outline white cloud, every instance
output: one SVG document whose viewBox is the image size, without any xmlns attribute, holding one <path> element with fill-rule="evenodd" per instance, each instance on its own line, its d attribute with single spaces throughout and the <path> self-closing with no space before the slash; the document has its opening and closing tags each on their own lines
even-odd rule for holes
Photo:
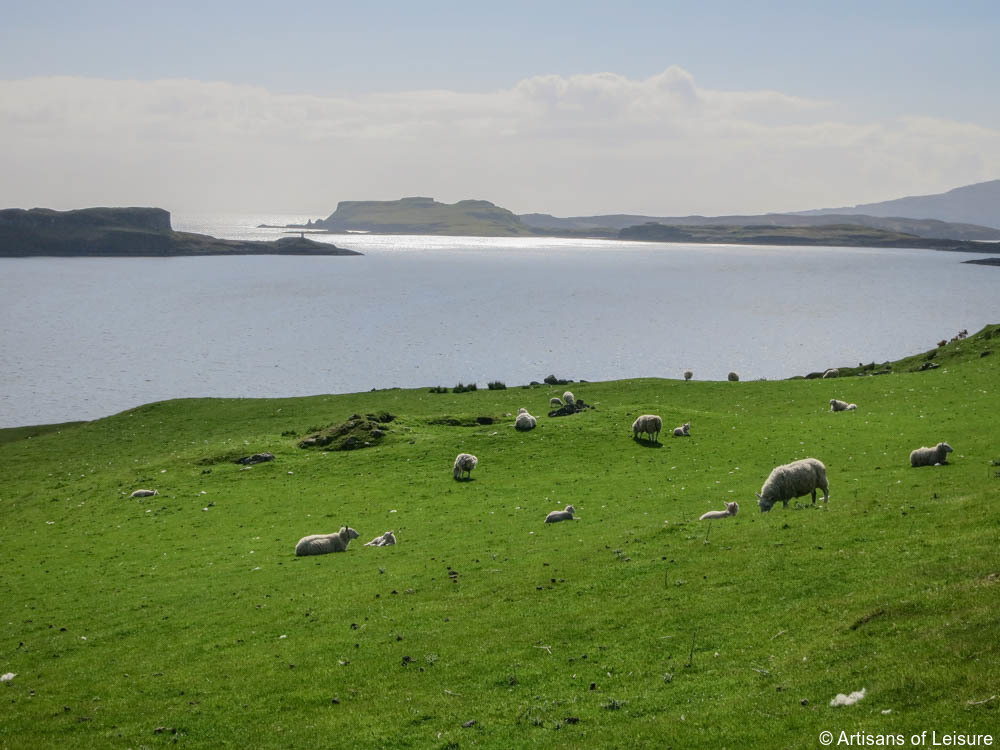
<svg viewBox="0 0 1000 750">
<path fill-rule="evenodd" d="M 664 214 L 755 212 L 866 202 L 937 190 L 1000 176 L 1000 132 L 986 127 L 918 116 L 871 122 L 841 113 L 835 103 L 796 97 L 773 91 L 725 91 L 700 88 L 688 71 L 673 67 L 641 81 L 610 73 L 568 76 L 546 75 L 524 79 L 508 89 L 485 94 L 435 90 L 348 96 L 273 93 L 258 87 L 186 80 L 126 81 L 64 77 L 0 81 L 0 206 L 160 205 L 173 210 L 288 210 L 326 214 L 342 199 L 389 199 L 417 193 L 451 201 L 467 197 L 485 198 L 516 211 L 545 211 L 563 215 L 623 211 Z"/>
</svg>

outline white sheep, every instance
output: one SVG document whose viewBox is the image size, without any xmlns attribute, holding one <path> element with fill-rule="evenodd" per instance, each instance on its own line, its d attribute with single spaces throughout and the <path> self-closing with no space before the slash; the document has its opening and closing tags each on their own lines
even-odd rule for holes
<svg viewBox="0 0 1000 750">
<path fill-rule="evenodd" d="M 569 391 L 565 391 L 563 395 L 563 401 L 568 405 L 575 405 L 575 397 L 573 393 Z"/>
<path fill-rule="evenodd" d="M 677 437 L 681 437 L 690 436 L 689 430 L 690 428 L 690 423 L 685 423 L 681 426 L 673 429 L 673 436 Z"/>
<path fill-rule="evenodd" d="M 640 435 L 644 433 L 648 435 L 651 441 L 656 442 L 658 439 L 658 435 L 662 428 L 662 420 L 660 416 L 647 414 L 639 416 L 633 423 L 632 428 L 634 439 L 638 439 Z"/>
<path fill-rule="evenodd" d="M 699 520 L 709 520 L 726 518 L 737 514 L 739 510 L 739 506 L 737 502 L 725 502 L 726 510 L 721 510 L 709 511 L 700 516 Z"/>
<path fill-rule="evenodd" d="M 816 500 L 816 489 L 822 489 L 824 494 L 824 503 L 828 502 L 829 487 L 824 464 L 815 458 L 804 458 L 785 465 L 778 466 L 772 470 L 757 496 L 761 512 L 768 512 L 776 502 L 781 501 L 786 508 L 789 500 L 811 493 L 813 504 Z"/>
<path fill-rule="evenodd" d="M 563 401 L 558 397 L 552 397 L 550 400 L 550 406 L 558 408 L 563 406 Z"/>
<path fill-rule="evenodd" d="M 515 421 L 515 428 L 519 431 L 528 431 L 535 428 L 537 423 L 536 418 L 525 411 L 523 413 L 519 413 Z"/>
<path fill-rule="evenodd" d="M 520 409 L 519 407 L 517 414 L 519 415 L 528 413 L 526 408 L 522 407 Z"/>
<path fill-rule="evenodd" d="M 727 377 L 730 382 L 738 382 L 740 378 L 739 379 L 739 375 L 735 372 L 730 372 Z"/>
<path fill-rule="evenodd" d="M 574 517 L 575 509 L 573 505 L 567 505 L 563 511 L 553 511 L 547 514 L 545 519 L 545 523 L 554 523 L 567 520 L 575 520 Z"/>
<path fill-rule="evenodd" d="M 947 453 L 954 451 L 951 446 L 943 441 L 932 447 L 923 447 L 913 450 L 910 454 L 910 462 L 912 467 L 926 466 L 930 466 L 947 463 Z"/>
<path fill-rule="evenodd" d="M 378 547 L 394 545 L 396 544 L 396 539 L 392 530 L 390 530 L 381 535 L 376 537 L 363 546 L 374 546 Z"/>
<path fill-rule="evenodd" d="M 846 402 L 835 398 L 830 400 L 829 404 L 832 412 L 836 412 L 848 410 L 850 405 Z"/>
<path fill-rule="evenodd" d="M 130 498 L 148 497 L 155 496 L 159 494 L 156 489 L 138 489 L 131 493 Z"/>
<path fill-rule="evenodd" d="M 857 404 L 855 403 L 849 403 L 846 408 L 845 410 L 856 410 L 857 408 Z"/>
<path fill-rule="evenodd" d="M 686 370 L 683 374 L 684 379 L 685 381 L 689 381 L 693 378 L 693 374 L 691 370 Z"/>
<path fill-rule="evenodd" d="M 335 533 L 311 535 L 301 538 L 295 547 L 295 554 L 299 556 L 320 555 L 329 553 L 346 551 L 349 542 L 359 536 L 358 532 L 352 528 L 345 526 Z"/>
<path fill-rule="evenodd" d="M 827 370 L 823 373 L 822 378 L 836 378 L 840 376 L 839 369 L 832 368 Z"/>
<path fill-rule="evenodd" d="M 471 471 L 477 466 L 478 458 L 472 454 L 464 453 L 459 453 L 455 459 L 453 467 L 453 475 L 456 480 L 461 480 L 466 473 L 471 479 Z"/>
</svg>

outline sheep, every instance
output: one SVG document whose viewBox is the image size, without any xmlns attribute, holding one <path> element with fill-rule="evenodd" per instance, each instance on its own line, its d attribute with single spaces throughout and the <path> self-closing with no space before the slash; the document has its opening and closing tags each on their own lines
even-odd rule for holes
<svg viewBox="0 0 1000 750">
<path fill-rule="evenodd" d="M 725 502 L 726 509 L 724 510 L 709 511 L 700 516 L 699 520 L 709 520 L 725 518 L 736 515 L 739 510 L 739 506 L 737 502 Z"/>
<path fill-rule="evenodd" d="M 133 498 L 148 497 L 155 496 L 159 494 L 156 489 L 138 489 L 131 493 L 130 497 Z"/>
<path fill-rule="evenodd" d="M 558 397 L 552 397 L 550 400 L 550 406 L 552 407 L 559 408 L 563 406 L 563 401 Z"/>
<path fill-rule="evenodd" d="M 640 434 L 644 433 L 648 435 L 651 441 L 657 442 L 659 433 L 662 428 L 662 420 L 660 416 L 647 414 L 639 416 L 633 423 L 632 428 L 634 439 L 638 439 Z"/>
<path fill-rule="evenodd" d="M 545 523 L 554 523 L 567 520 L 575 520 L 574 517 L 575 509 L 573 505 L 567 505 L 563 511 L 553 511 L 547 514 L 545 519 Z"/>
<path fill-rule="evenodd" d="M 832 369 L 828 369 L 823 373 L 822 378 L 836 378 L 840 376 L 839 369 L 834 368 L 830 368 Z"/>
<path fill-rule="evenodd" d="M 563 395 L 563 401 L 568 405 L 575 405 L 575 397 L 573 393 L 569 391 L 565 391 Z"/>
<path fill-rule="evenodd" d="M 329 553 L 346 551 L 348 545 L 352 539 L 358 538 L 358 532 L 352 528 L 344 525 L 338 532 L 331 534 L 323 534 L 311 535 L 301 538 L 295 548 L 296 556 L 320 555 Z"/>
<path fill-rule="evenodd" d="M 681 437 L 690 436 L 689 430 L 690 428 L 690 423 L 684 423 L 682 426 L 674 428 L 673 432 L 673 436 L 677 437 Z"/>
<path fill-rule="evenodd" d="M 831 399 L 829 403 L 832 412 L 836 412 L 848 410 L 849 405 L 847 402 L 837 399 Z"/>
<path fill-rule="evenodd" d="M 519 415 L 528 413 L 526 408 L 522 407 L 520 409 L 519 407 L 517 414 Z"/>
<path fill-rule="evenodd" d="M 693 375 L 692 371 L 688 370 L 684 371 L 683 376 L 685 381 L 689 381 L 692 379 Z"/>
<path fill-rule="evenodd" d="M 730 372 L 728 375 L 728 380 L 731 382 L 738 382 L 739 380 L 739 375 L 735 372 Z"/>
<path fill-rule="evenodd" d="M 519 413 L 515 421 L 515 428 L 519 431 L 528 431 L 535 428 L 537 423 L 536 418 L 525 411 L 521 413 Z"/>
<path fill-rule="evenodd" d="M 757 496 L 761 512 L 768 512 L 776 502 L 781 501 L 786 508 L 789 500 L 811 493 L 813 503 L 816 503 L 816 489 L 822 489 L 824 494 L 824 503 L 828 502 L 829 494 L 829 487 L 824 464 L 815 458 L 804 458 L 785 465 L 778 466 L 772 470 Z"/>
<path fill-rule="evenodd" d="M 378 547 L 394 545 L 396 544 L 396 539 L 392 530 L 390 530 L 381 535 L 376 537 L 363 546 L 374 546 Z"/>
<path fill-rule="evenodd" d="M 461 453 L 456 456 L 453 467 L 453 475 L 456 480 L 461 480 L 466 473 L 471 480 L 471 471 L 477 466 L 478 458 L 471 454 L 465 453 Z"/>
<path fill-rule="evenodd" d="M 846 408 L 845 410 L 856 410 L 857 408 L 857 404 L 855 403 L 849 403 Z"/>
<path fill-rule="evenodd" d="M 954 451 L 949 444 L 944 442 L 939 442 L 935 447 L 923 447 L 913 450 L 910 454 L 910 459 L 911 467 L 930 466 L 949 463 L 947 461 L 947 453 Z"/>
</svg>

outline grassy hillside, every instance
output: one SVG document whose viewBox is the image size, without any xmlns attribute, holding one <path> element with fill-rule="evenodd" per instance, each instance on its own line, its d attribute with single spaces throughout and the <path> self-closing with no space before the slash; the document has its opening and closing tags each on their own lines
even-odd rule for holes
<svg viewBox="0 0 1000 750">
<path fill-rule="evenodd" d="M 935 370 L 825 380 L 710 382 L 645 379 L 568 386 L 596 408 L 566 417 L 545 417 L 549 399 L 566 388 L 542 386 L 448 394 L 398 390 L 296 399 L 184 400 L 152 404 L 97 421 L 0 435 L 0 596 L 0 673 L 16 673 L 0 687 L 0 748 L 198 747 L 621 748 L 818 747 L 820 731 L 905 735 L 928 731 L 997 734 L 1000 705 L 1000 560 L 998 382 L 1000 355 L 981 357 L 997 325 L 952 346 L 954 356 Z M 812 507 L 806 497 L 761 515 L 753 497 L 773 466 L 808 455 L 826 462 L 831 502 Z M 369 448 L 329 453 L 297 446 L 307 436 L 354 415 L 383 414 L 386 435 Z M 296 559 L 293 546 L 302 535 L 333 531 L 347 523 L 362 534 L 345 553 Z M 634 442 L 630 422 L 647 411 L 662 415 L 666 428 L 690 421 L 692 437 Z M 950 465 L 911 469 L 908 452 L 944 439 L 954 447 Z M 453 481 L 450 464 L 460 450 L 480 457 L 471 482 Z M 522 405 L 540 418 L 534 432 L 517 433 L 511 415 Z M 697 517 L 736 499 L 740 515 L 710 524 Z M 545 526 L 547 511 L 574 504 L 580 520 Z M 378 550 L 361 544 L 391 528 L 400 544 Z M 234 460 L 264 450 L 276 460 L 245 469 Z M 859 404 L 857 412 L 829 413 L 828 400 L 836 397 Z M 833 708 L 831 698 L 865 688 L 856 705 Z M 136 488 L 156 488 L 160 495 L 139 500 L 127 497 Z"/>
<path fill-rule="evenodd" d="M 530 236 L 536 233 L 524 225 L 511 211 L 482 200 L 465 200 L 450 204 L 441 203 L 426 197 L 410 197 L 392 201 L 341 201 L 335 212 L 325 219 L 308 225 L 335 231 L 358 230 L 394 234 L 422 234 L 468 236 Z"/>
</svg>

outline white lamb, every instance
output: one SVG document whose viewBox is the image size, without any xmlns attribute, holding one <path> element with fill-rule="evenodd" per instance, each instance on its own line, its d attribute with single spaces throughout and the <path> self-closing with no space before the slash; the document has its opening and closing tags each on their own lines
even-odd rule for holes
<svg viewBox="0 0 1000 750">
<path fill-rule="evenodd" d="M 933 447 L 923 447 L 913 450 L 910 455 L 910 462 L 912 467 L 940 465 L 939 464 L 947 464 L 947 454 L 953 451 L 952 447 L 943 441 Z"/>
<path fill-rule="evenodd" d="M 673 429 L 673 436 L 678 437 L 690 436 L 689 430 L 690 428 L 690 423 L 685 423 L 681 426 Z"/>
<path fill-rule="evenodd" d="M 857 408 L 857 404 L 855 403 L 851 403 L 849 404 L 848 404 L 845 410 L 856 410 Z"/>
<path fill-rule="evenodd" d="M 344 526 L 338 532 L 331 534 L 322 534 L 306 536 L 299 540 L 295 549 L 295 555 L 300 556 L 318 555 L 346 551 L 349 542 L 359 536 L 358 532 L 352 528 Z"/>
<path fill-rule="evenodd" d="M 550 406 L 558 408 L 563 406 L 563 401 L 558 397 L 552 397 L 550 400 Z"/>
<path fill-rule="evenodd" d="M 536 418 L 525 411 L 523 413 L 519 413 L 515 421 L 515 428 L 519 431 L 528 431 L 535 428 L 537 423 Z"/>
<path fill-rule="evenodd" d="M 478 460 L 476 456 L 466 453 L 459 453 L 455 459 L 453 469 L 453 475 L 456 480 L 461 480 L 465 474 L 471 479 L 471 471 L 477 466 Z"/>
<path fill-rule="evenodd" d="M 545 519 L 545 523 L 554 523 L 567 520 L 575 520 L 574 517 L 575 509 L 573 505 L 567 505 L 563 511 L 553 511 L 547 514 Z"/>
<path fill-rule="evenodd" d="M 816 500 L 816 489 L 822 489 L 824 494 L 824 503 L 828 502 L 829 487 L 824 464 L 815 458 L 804 458 L 785 465 L 778 466 L 772 470 L 757 496 L 761 512 L 768 512 L 776 502 L 781 501 L 786 508 L 789 500 L 811 493 L 813 504 Z"/>
<path fill-rule="evenodd" d="M 563 395 L 563 401 L 568 405 L 575 405 L 575 397 L 573 393 L 569 391 L 565 391 Z"/>
<path fill-rule="evenodd" d="M 390 530 L 381 535 L 376 537 L 363 546 L 374 546 L 378 547 L 394 545 L 396 544 L 396 539 L 392 530 Z"/>
<path fill-rule="evenodd" d="M 830 399 L 830 405 L 831 411 L 836 412 L 848 410 L 850 405 L 846 402 L 838 399 Z"/>
<path fill-rule="evenodd" d="M 739 507 L 737 502 L 725 502 L 726 509 L 724 510 L 709 511 L 700 516 L 699 520 L 707 520 L 727 518 L 727 517 L 734 516 L 738 513 Z"/>
<path fill-rule="evenodd" d="M 517 413 L 518 415 L 528 413 L 526 408 L 522 407 L 520 408 L 519 408 Z"/>
<path fill-rule="evenodd" d="M 130 497 L 133 498 L 146 497 L 155 496 L 159 494 L 157 490 L 153 489 L 138 489 L 131 493 Z"/>
<path fill-rule="evenodd" d="M 638 439 L 640 435 L 644 433 L 648 435 L 651 441 L 657 442 L 659 434 L 662 428 L 662 420 L 660 416 L 647 414 L 639 416 L 633 423 L 632 428 L 634 439 Z"/>
</svg>

